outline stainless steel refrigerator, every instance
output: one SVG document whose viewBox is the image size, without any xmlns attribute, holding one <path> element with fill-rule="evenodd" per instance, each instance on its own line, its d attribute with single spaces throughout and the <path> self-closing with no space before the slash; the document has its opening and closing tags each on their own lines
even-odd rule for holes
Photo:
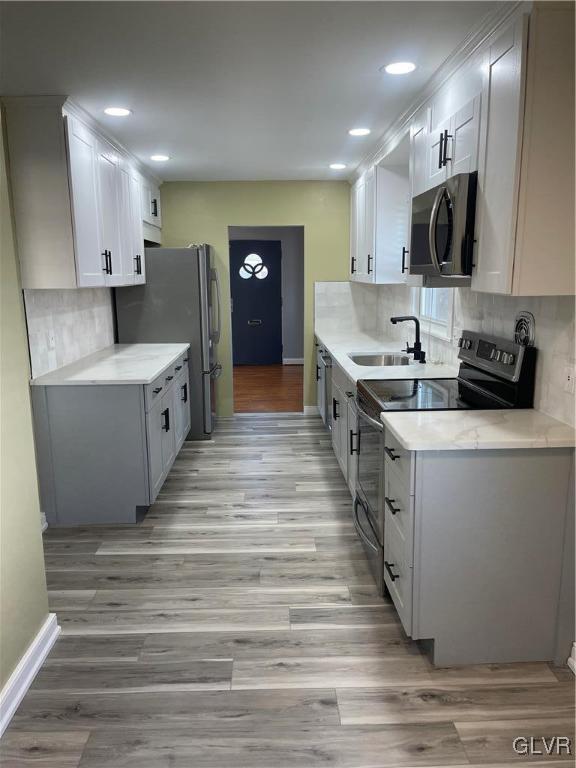
<svg viewBox="0 0 576 768">
<path fill-rule="evenodd" d="M 164 343 L 189 342 L 191 428 L 187 440 L 206 439 L 212 434 L 215 409 L 215 381 L 222 371 L 217 359 L 217 346 L 220 338 L 221 320 L 219 283 L 211 246 L 203 244 L 180 248 L 149 248 L 145 250 L 146 284 L 136 286 L 116 288 L 115 296 L 118 342 L 123 343 Z"/>
</svg>

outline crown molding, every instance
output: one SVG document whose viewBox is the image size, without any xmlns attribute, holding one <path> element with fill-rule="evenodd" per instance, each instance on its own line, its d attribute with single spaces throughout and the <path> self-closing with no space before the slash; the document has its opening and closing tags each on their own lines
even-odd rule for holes
<svg viewBox="0 0 576 768">
<path fill-rule="evenodd" d="M 396 145 L 408 131 L 412 120 L 418 111 L 423 108 L 426 104 L 466 62 L 469 58 L 495 34 L 520 14 L 529 12 L 533 3 L 514 0 L 512 3 L 506 0 L 498 3 L 498 7 L 487 15 L 481 22 L 449 55 L 406 108 L 396 117 L 381 137 L 376 148 L 362 160 L 352 175 L 349 183 L 353 183 L 361 174 L 371 167 L 379 163 Z"/>
</svg>

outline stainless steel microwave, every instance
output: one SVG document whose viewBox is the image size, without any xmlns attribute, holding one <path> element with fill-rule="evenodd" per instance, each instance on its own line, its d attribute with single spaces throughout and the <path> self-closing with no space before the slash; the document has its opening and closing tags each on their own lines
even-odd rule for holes
<svg viewBox="0 0 576 768">
<path fill-rule="evenodd" d="M 410 261 L 410 274 L 441 277 L 469 276 L 472 270 L 474 243 L 474 227 L 476 202 L 477 172 L 454 175 L 440 185 L 413 198 L 412 203 Z"/>
</svg>

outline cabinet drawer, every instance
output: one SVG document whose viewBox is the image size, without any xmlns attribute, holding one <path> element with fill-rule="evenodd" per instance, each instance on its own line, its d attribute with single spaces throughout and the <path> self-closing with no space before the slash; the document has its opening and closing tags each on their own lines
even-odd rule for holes
<svg viewBox="0 0 576 768">
<path fill-rule="evenodd" d="M 395 472 L 385 471 L 384 488 L 385 534 L 389 531 L 393 530 L 403 544 L 405 556 L 409 564 L 413 565 L 413 534 L 414 512 L 414 497 L 410 495 L 408 490 Z"/>
<path fill-rule="evenodd" d="M 413 452 L 408 451 L 401 446 L 399 442 L 388 429 L 385 429 L 384 436 L 385 468 L 386 474 L 391 473 L 395 474 L 406 487 L 411 496 L 414 492 L 414 459 Z"/>
<path fill-rule="evenodd" d="M 405 545 L 394 528 L 388 527 L 385 532 L 384 553 L 384 580 L 395 606 L 405 631 L 410 636 L 412 631 L 413 578 L 413 569 L 405 554 Z"/>
<path fill-rule="evenodd" d="M 157 400 L 162 398 L 167 389 L 165 378 L 165 374 L 163 373 L 152 382 L 151 384 L 145 385 L 145 408 L 147 412 L 150 411 Z"/>
</svg>

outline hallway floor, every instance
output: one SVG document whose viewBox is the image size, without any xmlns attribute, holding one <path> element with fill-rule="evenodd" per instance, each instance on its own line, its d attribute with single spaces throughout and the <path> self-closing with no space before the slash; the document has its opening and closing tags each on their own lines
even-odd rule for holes
<svg viewBox="0 0 576 768">
<path fill-rule="evenodd" d="M 570 735 L 574 719 L 574 679 L 569 671 L 535 663 L 435 669 L 403 633 L 392 604 L 378 597 L 351 520 L 351 499 L 319 417 L 266 415 L 221 419 L 213 442 L 185 444 L 158 499 L 142 523 L 132 527 L 115 526 L 49 530 L 44 536 L 51 611 L 56 611 L 63 632 L 4 737 L 0 754 L 1 768 L 233 768 L 356 768 L 488 765 L 545 766 L 553 761 L 520 759 L 511 751 L 514 736 Z"/>
<path fill-rule="evenodd" d="M 287 412 L 294 413 L 303 411 L 303 365 L 274 365 L 234 366 L 233 372 L 234 394 L 234 412 L 239 413 L 266 413 Z"/>
</svg>

